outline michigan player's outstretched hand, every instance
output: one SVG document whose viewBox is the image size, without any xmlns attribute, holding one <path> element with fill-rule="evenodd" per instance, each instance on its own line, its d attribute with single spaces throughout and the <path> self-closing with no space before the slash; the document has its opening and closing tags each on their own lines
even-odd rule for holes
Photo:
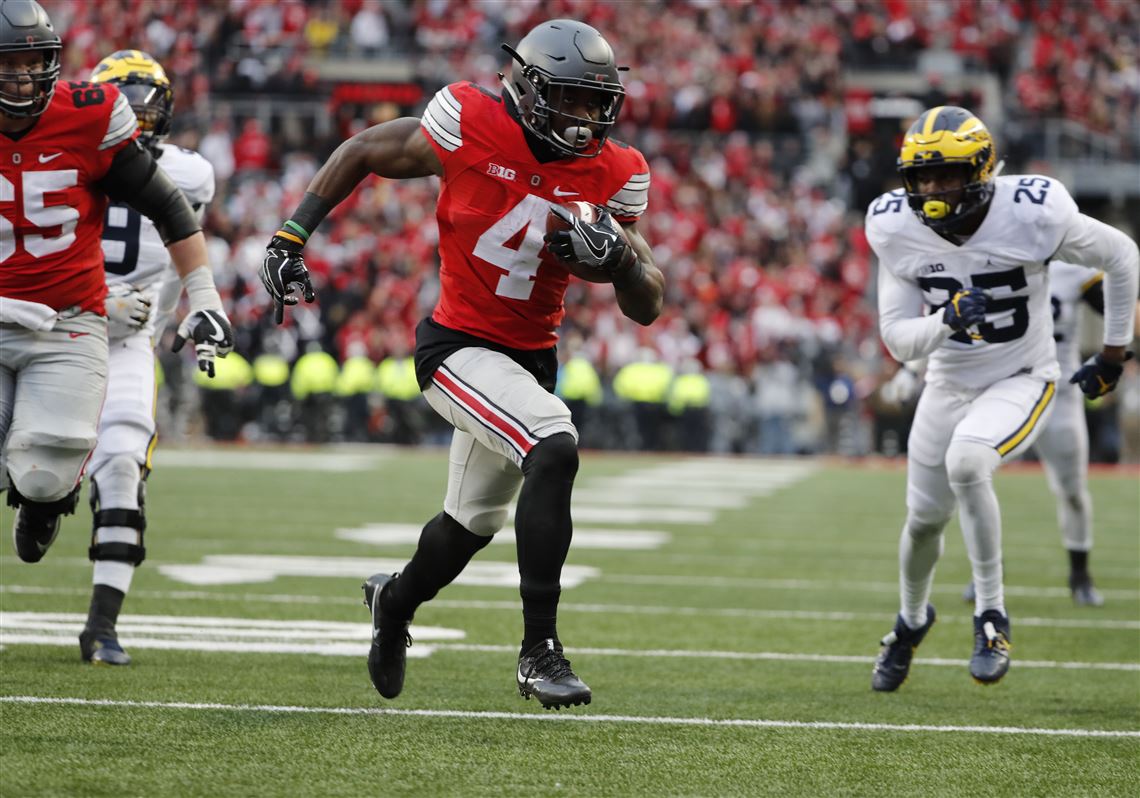
<svg viewBox="0 0 1140 798">
<path fill-rule="evenodd" d="M 286 305 L 297 305 L 298 299 L 294 292 L 296 287 L 300 287 L 306 303 L 312 303 L 315 299 L 315 292 L 299 246 L 275 234 L 269 243 L 260 274 L 261 281 L 274 302 L 276 323 L 281 324 L 284 320 L 284 309 Z"/>
<path fill-rule="evenodd" d="M 981 339 L 981 335 L 974 328 L 985 321 L 986 306 L 988 297 L 982 289 L 971 287 L 967 287 L 958 291 L 944 307 L 943 322 L 957 332 L 966 332 L 972 339 Z"/>
<path fill-rule="evenodd" d="M 104 303 L 112 336 L 122 336 L 142 329 L 150 319 L 152 308 L 151 300 L 135 286 L 129 283 L 115 283 L 108 286 L 108 295 Z"/>
<path fill-rule="evenodd" d="M 1072 384 L 1077 384 L 1086 396 L 1092 398 L 1098 398 L 1114 390 L 1123 372 L 1123 363 L 1131 359 L 1134 354 L 1130 351 L 1126 351 L 1121 363 L 1114 363 L 1104 358 L 1101 353 L 1096 354 L 1089 358 L 1073 375 L 1068 382 Z"/>
<path fill-rule="evenodd" d="M 546 233 L 544 238 L 549 252 L 563 261 L 576 262 L 584 266 L 606 272 L 617 283 L 637 262 L 636 255 L 610 213 L 600 206 L 596 206 L 594 222 L 588 222 L 559 205 L 552 205 L 549 211 L 568 225 L 568 229 Z"/>
<path fill-rule="evenodd" d="M 225 313 L 220 309 L 191 310 L 179 325 L 172 347 L 172 351 L 179 352 L 188 339 L 194 341 L 198 367 L 212 379 L 215 374 L 215 358 L 227 356 L 233 350 L 233 336 L 232 327 Z"/>
</svg>

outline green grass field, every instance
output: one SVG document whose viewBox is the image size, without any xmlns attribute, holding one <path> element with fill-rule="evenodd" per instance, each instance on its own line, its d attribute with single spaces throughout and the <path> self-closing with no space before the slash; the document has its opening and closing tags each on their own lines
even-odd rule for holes
<svg viewBox="0 0 1140 798">
<path fill-rule="evenodd" d="M 416 615 L 405 692 L 394 702 L 379 698 L 367 676 L 368 616 L 360 601 L 362 577 L 399 566 L 412 554 L 417 527 L 440 508 L 446 476 L 445 452 L 352 449 L 333 451 L 160 450 L 149 490 L 148 561 L 138 570 L 119 633 L 135 661 L 128 669 L 97 668 L 80 663 L 77 641 L 90 591 L 89 510 L 66 520 L 60 539 L 42 564 L 22 565 L 5 541 L 0 566 L 0 796 L 731 795 L 1140 795 L 1140 489 L 1135 472 L 1099 472 L 1092 480 L 1097 524 L 1093 571 L 1108 603 L 1102 609 L 1074 608 L 1065 587 L 1067 566 L 1044 477 L 1032 468 L 1010 469 L 996 480 L 1004 511 L 1007 602 L 1013 622 L 1014 665 L 1003 683 L 986 689 L 971 682 L 965 664 L 972 646 L 971 610 L 958 597 L 970 571 L 956 523 L 950 526 L 932 597 L 940 616 L 899 693 L 876 695 L 869 687 L 871 662 L 897 611 L 897 549 L 906 473 L 896 465 L 585 455 L 577 486 L 575 543 L 568 561 L 559 629 L 575 669 L 594 691 L 593 704 L 554 714 L 518 697 L 513 678 L 522 624 L 512 544 L 484 548 L 466 574 Z M 12 511 L 4 507 L 0 519 L 8 536 Z"/>
</svg>

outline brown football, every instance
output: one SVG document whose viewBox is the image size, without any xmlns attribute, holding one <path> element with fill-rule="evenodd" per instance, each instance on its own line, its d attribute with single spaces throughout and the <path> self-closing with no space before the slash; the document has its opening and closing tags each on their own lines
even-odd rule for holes
<svg viewBox="0 0 1140 798">
<path fill-rule="evenodd" d="M 572 262 L 563 261 L 549 254 L 549 260 L 553 263 L 566 269 L 574 276 L 586 281 L 597 283 L 611 283 L 611 277 L 604 271 Z M 596 217 L 595 205 L 582 201 L 565 202 L 560 205 L 577 217 L 589 222 L 595 221 Z M 569 229 L 569 225 L 552 213 L 547 213 L 546 233 Z M 619 224 L 618 229 L 624 234 Z"/>
</svg>

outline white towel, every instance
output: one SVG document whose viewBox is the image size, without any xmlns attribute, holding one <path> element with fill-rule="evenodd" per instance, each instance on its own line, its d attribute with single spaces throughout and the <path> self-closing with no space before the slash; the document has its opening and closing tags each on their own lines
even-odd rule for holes
<svg viewBox="0 0 1140 798">
<path fill-rule="evenodd" d="M 34 331 L 47 331 L 53 328 L 59 317 L 58 311 L 44 304 L 4 297 L 0 297 L 0 323 L 14 323 Z"/>
</svg>

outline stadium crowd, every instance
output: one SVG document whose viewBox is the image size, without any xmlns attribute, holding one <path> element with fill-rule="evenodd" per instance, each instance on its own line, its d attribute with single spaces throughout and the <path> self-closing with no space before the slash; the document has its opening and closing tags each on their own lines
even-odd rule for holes
<svg viewBox="0 0 1140 798">
<path fill-rule="evenodd" d="M 838 0 L 832 3 L 657 1 L 617 4 L 588 0 L 494 3 L 459 0 L 283 2 L 272 0 L 105 0 L 63 0 L 50 4 L 65 38 L 63 75 L 82 78 L 101 57 L 128 42 L 158 57 L 176 83 L 175 142 L 202 152 L 215 165 L 219 191 L 205 222 L 241 357 L 231 386 L 199 400 L 177 358 L 162 358 L 175 406 L 217 402 L 236 422 L 214 422 L 211 436 L 417 441 L 441 434 L 428 411 L 404 390 L 361 375 L 364 362 L 392 373 L 410 353 L 415 322 L 430 311 L 437 294 L 433 181 L 389 182 L 372 179 L 326 221 L 306 254 L 318 284 L 319 304 L 299 307 L 285 327 L 277 328 L 255 277 L 268 237 L 299 199 L 314 172 L 340 140 L 370 124 L 418 112 L 437 87 L 462 78 L 495 89 L 505 56 L 498 48 L 546 17 L 580 18 L 605 31 L 628 63 L 627 100 L 616 137 L 636 143 L 650 161 L 654 183 L 644 231 L 668 268 L 666 309 L 653 327 L 640 328 L 621 317 L 609 287 L 574 281 L 568 295 L 560 355 L 581 379 L 564 381 L 565 396 L 577 404 L 585 445 L 777 453 L 899 451 L 909 408 L 882 391 L 895 372 L 879 346 L 870 287 L 873 261 L 861 227 L 865 202 L 894 183 L 893 156 L 848 102 L 845 68 L 916 69 L 923 51 L 954 52 L 967 69 L 997 75 L 1018 124 L 1061 115 L 1101 132 L 1136 129 L 1140 118 L 1140 15 L 1135 4 L 1098 0 L 1082 6 L 1057 0 Z M 417 102 L 332 102 L 335 63 L 366 59 L 408 67 Z M 334 123 L 324 136 L 290 119 L 290 102 L 323 100 Z M 631 391 L 622 369 L 651 364 L 667 368 Z M 271 118 L 242 114 L 242 97 L 274 99 Z M 296 378 L 304 354 L 318 355 L 320 379 Z M 1118 157 L 1135 161 L 1134 138 L 1121 136 Z M 181 426 L 163 431 L 176 438 L 198 414 L 180 412 Z M 948 92 L 943 98 L 971 105 L 978 97 Z"/>
</svg>

